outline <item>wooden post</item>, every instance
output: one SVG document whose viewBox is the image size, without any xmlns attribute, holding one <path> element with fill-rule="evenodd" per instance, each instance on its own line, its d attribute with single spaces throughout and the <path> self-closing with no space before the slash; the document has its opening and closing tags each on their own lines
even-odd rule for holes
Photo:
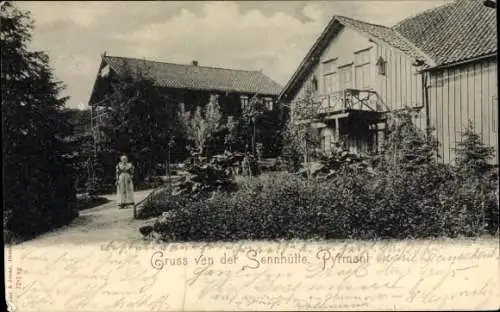
<svg viewBox="0 0 500 312">
<path fill-rule="evenodd" d="M 336 142 L 340 142 L 340 127 L 339 118 L 335 118 L 334 121 L 335 119 L 335 138 Z"/>
</svg>

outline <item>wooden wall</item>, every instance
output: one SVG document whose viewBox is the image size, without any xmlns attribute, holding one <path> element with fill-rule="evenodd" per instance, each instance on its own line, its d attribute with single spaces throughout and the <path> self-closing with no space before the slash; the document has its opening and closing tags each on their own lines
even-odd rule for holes
<svg viewBox="0 0 500 312">
<path fill-rule="evenodd" d="M 382 99 L 385 105 L 391 110 L 401 109 L 405 107 L 422 107 L 418 115 L 414 120 L 417 126 L 424 130 L 426 126 L 424 105 L 422 87 L 422 79 L 417 67 L 413 66 L 414 59 L 394 48 L 384 45 L 379 44 L 377 47 L 376 59 L 382 57 L 386 62 L 386 71 L 385 75 L 376 74 L 376 90 Z"/>
<path fill-rule="evenodd" d="M 367 37 L 351 29 L 344 27 L 339 32 L 328 45 L 322 53 L 316 63 L 308 74 L 303 84 L 296 95 L 289 101 L 293 103 L 293 102 L 304 98 L 308 85 L 314 75 L 318 80 L 318 88 L 313 96 L 317 96 L 328 95 L 325 89 L 325 82 L 324 80 L 322 62 L 335 58 L 336 60 L 337 68 L 354 62 L 355 53 L 354 52 L 374 47 L 374 43 L 370 42 Z M 353 65 L 352 74 L 354 80 L 355 74 Z M 340 85 L 335 88 L 340 91 Z M 368 79 L 372 80 L 372 76 Z"/>
<path fill-rule="evenodd" d="M 469 120 L 474 123 L 475 132 L 480 135 L 484 143 L 495 148 L 495 163 L 498 163 L 498 132 L 497 67 L 496 60 L 486 60 L 464 65 L 452 67 L 436 72 L 430 73 L 428 87 L 429 97 L 430 119 L 431 125 L 434 129 L 434 133 L 440 143 L 439 150 L 441 157 L 440 162 L 454 163 L 456 142 L 461 140 L 461 133 L 467 125 Z"/>
<path fill-rule="evenodd" d="M 321 62 L 336 57 L 340 66 L 351 61 L 354 51 L 364 48 L 371 48 L 371 63 L 372 68 L 370 80 L 374 81 L 374 90 L 379 94 L 380 98 L 389 110 L 396 110 L 406 107 L 419 108 L 419 113 L 415 114 L 414 121 L 419 128 L 425 131 L 427 127 L 427 118 L 434 129 L 434 134 L 440 143 L 439 148 L 440 161 L 446 163 L 453 163 L 455 156 L 454 150 L 462 132 L 470 119 L 475 125 L 475 130 L 481 137 L 484 143 L 495 148 L 495 163 L 498 163 L 498 130 L 497 69 L 496 60 L 485 60 L 459 66 L 452 67 L 436 72 L 421 74 L 419 68 L 413 65 L 415 59 L 392 47 L 380 42 L 375 43 L 368 40 L 368 38 L 348 28 L 343 28 L 332 41 L 319 58 L 316 64 L 307 76 L 298 94 L 291 101 L 293 110 L 293 102 L 304 97 L 305 90 L 313 75 L 318 78 L 318 89 L 315 95 L 325 95 Z M 377 70 L 376 63 L 380 56 L 386 61 L 386 70 L 385 75 L 380 75 Z M 427 91 L 429 116 L 426 115 L 424 82 L 423 75 L 427 75 Z"/>
</svg>

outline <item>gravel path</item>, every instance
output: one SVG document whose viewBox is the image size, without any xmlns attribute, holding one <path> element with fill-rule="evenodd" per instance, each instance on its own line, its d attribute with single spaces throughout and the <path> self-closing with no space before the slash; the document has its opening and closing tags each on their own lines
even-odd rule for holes
<svg viewBox="0 0 500 312">
<path fill-rule="evenodd" d="M 144 220 L 133 220 L 133 208 L 122 209 L 118 209 L 116 198 L 114 194 L 102 196 L 110 200 L 110 201 L 102 205 L 92 208 L 80 211 L 80 215 L 71 224 L 48 233 L 45 233 L 31 240 L 20 243 L 23 245 L 34 245 L 32 246 L 63 244 L 91 244 L 107 242 L 111 240 L 118 241 L 134 241 L 142 239 L 142 235 L 138 231 L 139 226 L 144 223 Z M 135 192 L 135 200 L 138 203 L 147 197 L 154 189 L 152 189 Z"/>
</svg>

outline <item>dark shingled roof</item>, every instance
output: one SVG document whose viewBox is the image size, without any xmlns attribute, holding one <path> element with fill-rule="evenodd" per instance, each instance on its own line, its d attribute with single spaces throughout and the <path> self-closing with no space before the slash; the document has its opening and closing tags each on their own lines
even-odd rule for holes
<svg viewBox="0 0 500 312">
<path fill-rule="evenodd" d="M 265 75 L 260 71 L 238 70 L 212 67 L 189 65 L 176 64 L 122 57 L 110 56 L 103 56 L 103 61 L 107 64 L 118 74 L 124 74 L 126 70 L 135 73 L 141 72 L 154 80 L 158 86 L 183 89 L 233 92 L 248 93 L 256 93 L 264 95 L 278 95 L 281 90 L 282 86 Z"/>
<path fill-rule="evenodd" d="M 481 0 L 458 0 L 458 1 L 425 11 L 413 17 L 407 18 L 392 27 L 435 61 L 436 65 L 443 65 L 475 58 L 496 53 L 497 49 L 496 10 L 485 6 Z"/>
</svg>

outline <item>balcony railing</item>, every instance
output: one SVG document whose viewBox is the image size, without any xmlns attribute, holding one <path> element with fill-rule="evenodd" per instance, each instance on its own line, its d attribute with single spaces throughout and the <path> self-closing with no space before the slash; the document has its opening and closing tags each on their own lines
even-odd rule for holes
<svg viewBox="0 0 500 312">
<path fill-rule="evenodd" d="M 308 118 L 320 115 L 327 115 L 346 112 L 354 110 L 381 112 L 386 111 L 385 106 L 376 92 L 371 90 L 346 89 L 329 94 L 317 96 L 307 99 L 302 99 L 298 100 L 293 103 L 296 115 Z"/>
</svg>

